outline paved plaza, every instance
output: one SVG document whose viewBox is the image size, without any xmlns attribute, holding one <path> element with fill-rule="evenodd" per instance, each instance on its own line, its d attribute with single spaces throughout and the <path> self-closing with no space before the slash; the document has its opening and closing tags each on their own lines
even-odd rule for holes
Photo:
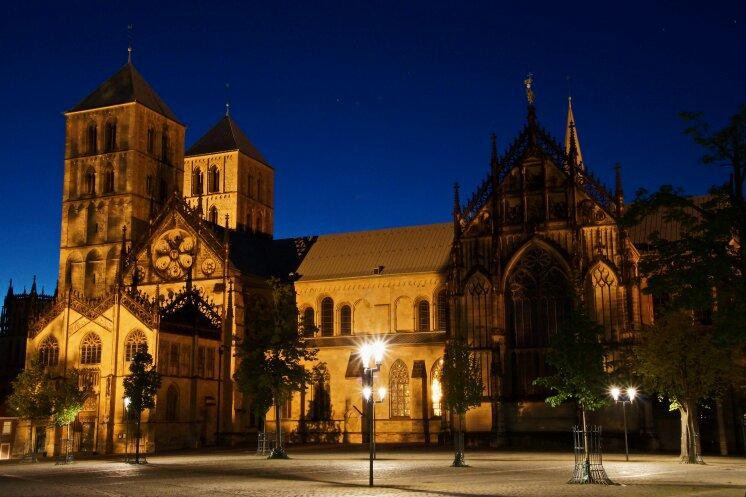
<svg viewBox="0 0 746 497">
<path fill-rule="evenodd" d="M 468 468 L 451 468 L 452 454 L 446 451 L 406 450 L 381 449 L 375 466 L 376 488 L 367 487 L 368 465 L 366 452 L 341 448 L 323 449 L 308 447 L 291 447 L 291 460 L 269 460 L 246 451 L 230 450 L 206 453 L 186 452 L 150 456 L 147 465 L 130 465 L 115 459 L 91 459 L 57 467 L 53 462 L 0 464 L 0 496 L 179 496 L 362 496 L 371 495 L 394 496 L 532 496 L 543 497 L 566 496 L 746 496 L 746 459 L 709 457 L 703 466 L 680 465 L 674 455 L 634 455 L 628 463 L 621 454 L 606 456 L 605 468 L 617 486 L 586 486 L 565 484 L 572 472 L 572 456 L 568 454 L 479 451 L 467 452 Z"/>
</svg>

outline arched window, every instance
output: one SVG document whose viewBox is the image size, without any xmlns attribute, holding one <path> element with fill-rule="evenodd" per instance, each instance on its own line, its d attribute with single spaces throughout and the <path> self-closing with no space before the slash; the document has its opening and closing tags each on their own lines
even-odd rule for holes
<svg viewBox="0 0 746 497">
<path fill-rule="evenodd" d="M 85 184 L 84 186 L 86 194 L 91 195 L 95 195 L 96 191 L 96 176 L 94 168 L 89 167 L 85 174 Z"/>
<path fill-rule="evenodd" d="M 192 177 L 192 195 L 199 195 L 204 193 L 204 181 L 202 169 L 198 168 L 194 170 Z"/>
<path fill-rule="evenodd" d="M 253 232 L 253 214 L 254 213 L 250 212 L 246 214 L 246 230 L 249 232 Z"/>
<path fill-rule="evenodd" d="M 438 417 L 442 415 L 442 396 L 443 394 L 441 378 L 442 380 L 443 360 L 439 359 L 433 366 L 431 370 L 431 396 L 433 415 L 434 417 Z"/>
<path fill-rule="evenodd" d="M 154 155 L 155 151 L 155 131 L 153 128 L 149 128 L 147 132 L 147 150 L 149 154 Z"/>
<path fill-rule="evenodd" d="M 507 297 L 506 305 L 507 309 L 508 334 L 511 347 L 512 388 L 513 394 L 519 397 L 529 395 L 542 395 L 546 392 L 540 387 L 533 385 L 533 379 L 550 374 L 546 364 L 545 352 L 541 349 L 548 346 L 551 338 L 563 324 L 567 317 L 570 305 L 567 277 L 550 252 L 534 246 L 525 252 L 508 279 L 506 291 Z"/>
<path fill-rule="evenodd" d="M 116 148 L 116 136 L 117 128 L 116 123 L 111 122 L 106 124 L 105 129 L 105 152 L 113 152 Z"/>
<path fill-rule="evenodd" d="M 250 173 L 248 176 L 248 183 L 247 194 L 249 198 L 254 198 L 253 195 L 253 185 L 254 181 L 253 177 Z"/>
<path fill-rule="evenodd" d="M 177 387 L 172 383 L 167 390 L 166 396 L 166 400 L 165 421 L 177 421 L 179 404 L 179 393 Z"/>
<path fill-rule="evenodd" d="M 104 173 L 104 180 L 103 193 L 109 194 L 114 192 L 114 188 L 115 178 L 113 167 L 110 165 L 108 165 Z"/>
<path fill-rule="evenodd" d="M 303 330 L 304 336 L 313 336 L 315 331 L 315 317 L 314 310 L 311 306 L 304 309 L 302 321 Z"/>
<path fill-rule="evenodd" d="M 86 138 L 86 145 L 87 153 L 93 155 L 91 154 L 96 154 L 97 150 L 97 128 L 95 124 L 90 124 L 87 129 Z"/>
<path fill-rule="evenodd" d="M 438 325 L 438 331 L 449 331 L 450 323 L 450 315 L 448 293 L 445 289 L 439 292 L 437 297 Z"/>
<path fill-rule="evenodd" d="M 131 331 L 125 341 L 125 361 L 131 361 L 137 352 L 147 352 L 148 348 L 147 339 L 142 331 L 138 330 Z"/>
<path fill-rule="evenodd" d="M 350 335 L 352 331 L 352 324 L 351 320 L 352 314 L 350 305 L 343 305 L 340 309 L 340 333 L 343 335 Z"/>
<path fill-rule="evenodd" d="M 323 363 L 315 367 L 312 376 L 312 386 L 310 406 L 310 419 L 313 421 L 323 421 L 331 419 L 330 377 L 329 372 Z"/>
<path fill-rule="evenodd" d="M 169 141 L 168 134 L 165 129 L 162 134 L 162 146 L 161 155 L 162 161 L 167 163 L 169 159 Z"/>
<path fill-rule="evenodd" d="M 40 345 L 38 351 L 38 357 L 39 363 L 42 367 L 55 366 L 58 364 L 59 358 L 59 346 L 57 340 L 53 337 L 49 335 Z"/>
<path fill-rule="evenodd" d="M 211 206 L 209 210 L 209 215 L 208 217 L 209 221 L 215 224 L 218 224 L 218 210 L 215 206 Z"/>
<path fill-rule="evenodd" d="M 220 192 L 220 173 L 218 168 L 214 165 L 209 168 L 208 185 L 208 193 Z"/>
<path fill-rule="evenodd" d="M 614 339 L 613 333 L 620 328 L 620 323 L 617 297 L 618 287 L 617 280 L 611 269 L 603 264 L 599 264 L 590 272 L 586 284 L 587 306 L 589 313 L 605 330 L 607 339 Z"/>
<path fill-rule="evenodd" d="M 80 355 L 80 364 L 99 364 L 101 361 L 101 357 L 102 343 L 100 337 L 94 333 L 88 333 L 81 342 Z"/>
<path fill-rule="evenodd" d="M 325 297 L 321 303 L 321 332 L 322 336 L 332 336 L 334 331 L 333 328 L 333 309 L 334 305 L 332 297 Z"/>
<path fill-rule="evenodd" d="M 262 178 L 258 176 L 257 181 L 257 188 L 256 197 L 259 202 L 263 202 L 262 182 Z"/>
<path fill-rule="evenodd" d="M 390 417 L 395 418 L 410 417 L 409 396 L 410 398 L 409 375 L 406 366 L 401 360 L 397 360 L 391 368 L 389 376 L 390 408 Z"/>
<path fill-rule="evenodd" d="M 417 311 L 417 315 L 418 331 L 422 332 L 426 331 L 430 331 L 430 306 L 428 301 L 423 299 L 418 302 Z"/>
</svg>

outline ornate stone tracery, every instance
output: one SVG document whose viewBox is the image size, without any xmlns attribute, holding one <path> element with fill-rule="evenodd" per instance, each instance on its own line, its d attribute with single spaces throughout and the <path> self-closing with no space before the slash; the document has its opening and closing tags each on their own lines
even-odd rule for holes
<svg viewBox="0 0 746 497">
<path fill-rule="evenodd" d="M 195 239 L 191 234 L 184 230 L 179 228 L 174 228 L 162 234 L 153 245 L 153 253 L 152 258 L 153 266 L 160 276 L 167 280 L 171 281 L 183 278 L 188 270 L 192 267 L 194 260 L 194 255 L 196 247 Z"/>
</svg>

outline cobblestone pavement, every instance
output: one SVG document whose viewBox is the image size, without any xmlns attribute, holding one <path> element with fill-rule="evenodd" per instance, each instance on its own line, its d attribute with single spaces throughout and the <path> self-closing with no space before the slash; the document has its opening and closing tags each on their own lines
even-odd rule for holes
<svg viewBox="0 0 746 497">
<path fill-rule="evenodd" d="M 375 465 L 376 487 L 369 488 L 367 453 L 346 449 L 293 448 L 289 449 L 292 459 L 270 461 L 248 452 L 235 450 L 204 453 L 189 452 L 150 456 L 147 465 L 132 465 L 111 459 L 93 459 L 56 467 L 53 462 L 0 464 L 0 497 L 55 496 L 217 496 L 441 496 L 467 497 L 484 495 L 553 497 L 558 496 L 746 496 L 746 459 L 709 457 L 705 466 L 680 465 L 674 456 L 634 456 L 627 463 L 621 455 L 606 456 L 604 465 L 615 486 L 565 484 L 572 471 L 572 456 L 567 454 L 482 451 L 467 452 L 468 468 L 451 468 L 452 454 L 446 451 L 406 450 L 380 450 Z"/>
</svg>

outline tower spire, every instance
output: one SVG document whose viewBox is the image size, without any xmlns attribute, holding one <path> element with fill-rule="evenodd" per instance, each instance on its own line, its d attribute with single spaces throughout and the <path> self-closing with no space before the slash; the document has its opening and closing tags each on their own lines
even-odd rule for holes
<svg viewBox="0 0 746 497">
<path fill-rule="evenodd" d="M 533 73 L 529 73 L 524 81 L 524 85 L 526 93 L 527 103 L 527 117 L 529 129 L 529 136 L 531 144 L 535 145 L 537 140 L 536 137 L 536 123 L 535 100 L 535 94 L 533 90 Z"/>
<path fill-rule="evenodd" d="M 576 158 L 576 164 L 581 169 L 585 169 L 579 142 L 575 120 L 572 107 L 572 97 L 568 95 L 568 108 L 565 141 L 565 151 L 566 155 L 570 156 L 572 143 L 574 143 Z"/>
<path fill-rule="evenodd" d="M 494 173 L 496 171 L 498 162 L 497 153 L 496 134 L 493 132 L 490 137 L 491 141 L 491 154 L 490 165 Z"/>
<path fill-rule="evenodd" d="M 624 203 L 624 199 L 622 182 L 621 173 L 621 167 L 620 163 L 616 163 L 614 167 L 615 171 L 615 193 L 614 198 L 617 214 L 619 217 L 623 213 Z"/>
<path fill-rule="evenodd" d="M 128 55 L 128 63 L 132 63 L 133 39 L 133 33 L 132 35 L 133 28 L 133 24 L 128 24 L 127 28 L 128 32 L 128 49 L 127 47 Z"/>
<path fill-rule="evenodd" d="M 226 117 L 229 117 L 230 107 L 230 106 L 229 83 L 226 83 L 225 86 L 226 93 L 225 114 Z"/>
</svg>

